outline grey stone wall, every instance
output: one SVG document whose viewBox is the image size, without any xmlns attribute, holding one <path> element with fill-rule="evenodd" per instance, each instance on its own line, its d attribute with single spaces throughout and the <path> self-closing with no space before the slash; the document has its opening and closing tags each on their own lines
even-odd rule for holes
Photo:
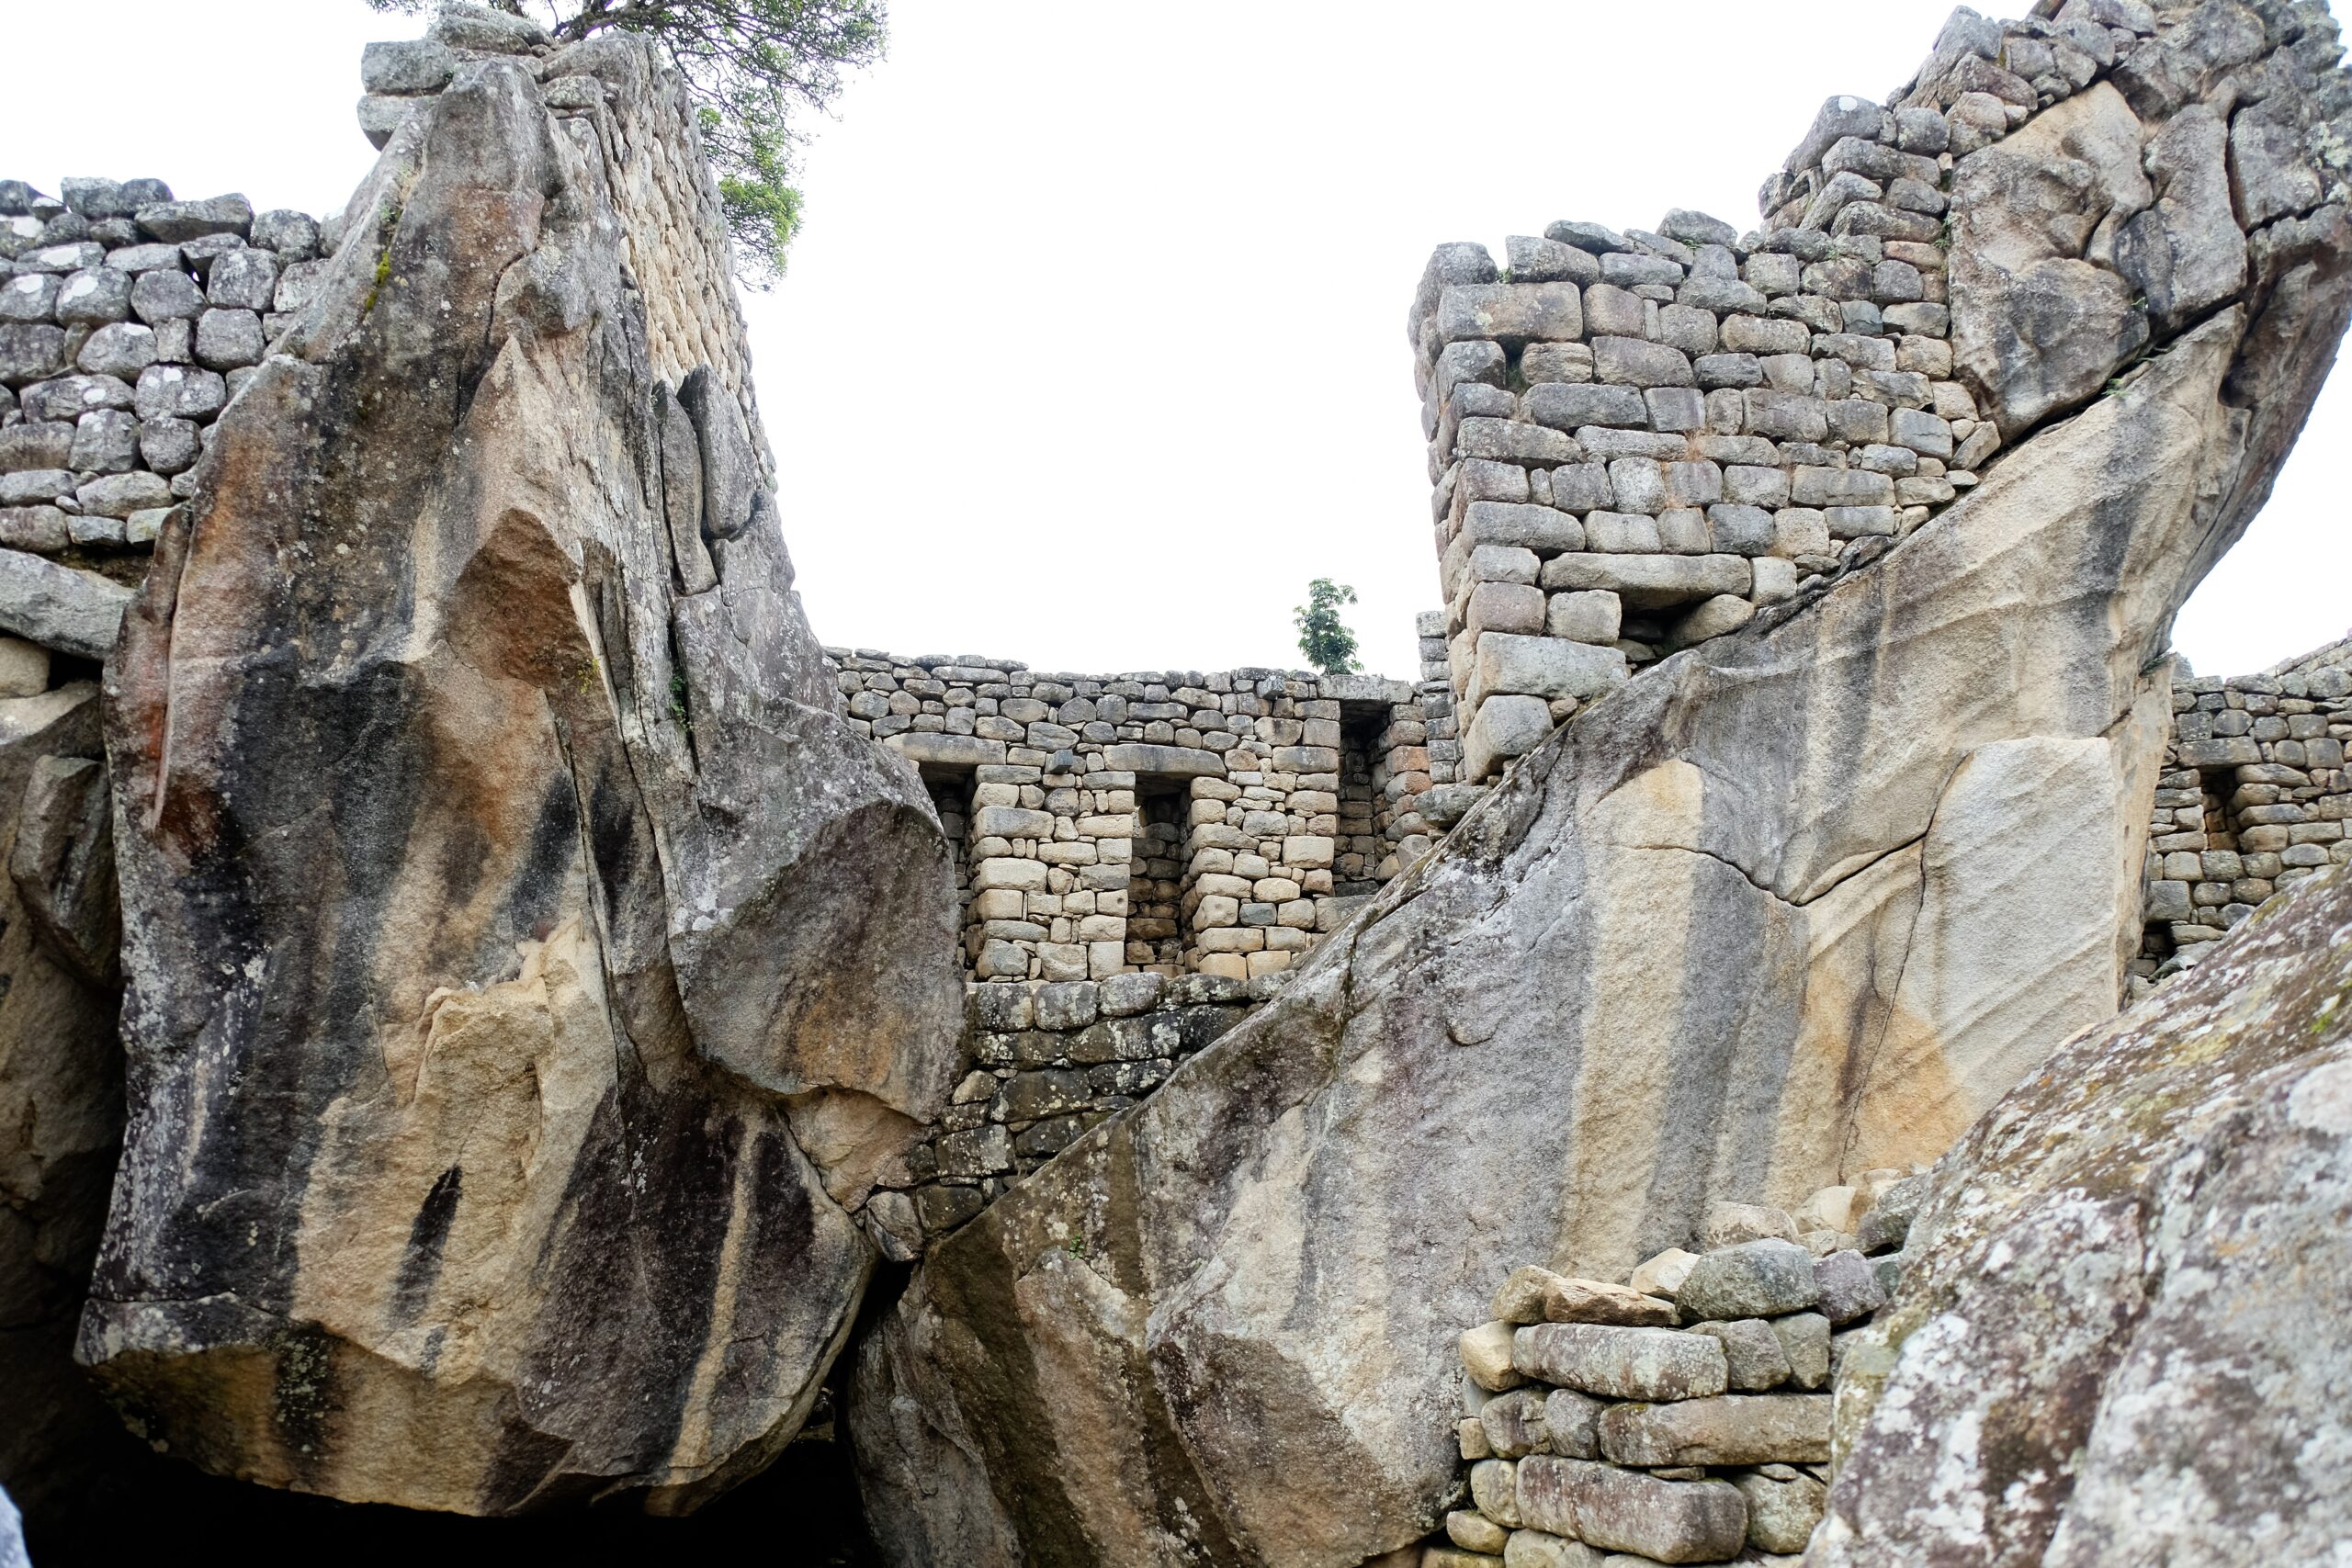
<svg viewBox="0 0 2352 1568">
<path fill-rule="evenodd" d="M 158 179 L 66 178 L 57 197 L 21 180 L 0 180 L 0 546 L 104 570 L 119 554 L 149 550 L 169 507 L 194 493 L 197 462 L 209 446 L 213 423 L 306 299 L 326 264 L 327 239 L 313 218 L 290 210 L 256 211 L 242 194 L 182 202 Z"/>
<path fill-rule="evenodd" d="M 1888 107 L 1848 96 L 1827 100 L 1804 141 L 1759 192 L 1762 227 L 1745 234 L 1705 214 L 1672 209 L 1653 231 L 1566 220 L 1508 241 L 1501 264 L 1478 243 L 1438 247 L 1407 319 L 1423 409 L 1464 784 L 1487 780 L 1585 703 L 1672 651 L 1733 631 L 1903 538 L 1970 487 L 2006 437 L 1994 414 L 2039 416 L 2024 405 L 1980 408 L 1980 391 L 2010 369 L 1971 363 L 1972 344 L 1952 342 L 1947 262 L 1954 163 L 2101 83 L 2158 24 L 2155 11 L 2129 0 L 2083 0 L 2006 24 L 1957 11 L 1921 74 Z"/>
<path fill-rule="evenodd" d="M 2180 680 L 2174 692 L 2175 728 L 2156 795 L 2144 870 L 2145 925 L 2140 953 L 2131 964 L 2133 997 L 2186 966 L 2276 893 L 2331 864 L 2352 864 L 2352 773 L 2344 763 L 2352 738 L 2352 637 L 2256 675 Z"/>
<path fill-rule="evenodd" d="M 1441 829 L 1418 809 L 1432 784 L 1452 778 L 1452 759 L 1434 755 L 1430 725 L 1451 706 L 1442 679 L 1407 682 L 1255 669 L 1087 675 L 1033 671 L 1018 661 L 829 649 L 852 723 L 918 765 L 964 854 L 958 881 L 967 901 L 966 958 L 975 979 L 1071 981 L 1137 972 L 1216 975 L 1240 981 L 1283 971 L 1341 923 L 1363 898 L 1430 849 Z"/>
<path fill-rule="evenodd" d="M 1227 1031 L 1279 989 L 1287 975 L 1274 972 L 1246 982 L 1217 975 L 1165 976 L 1136 971 L 1096 981 L 968 984 L 966 1040 L 970 1066 L 933 1137 L 911 1153 L 893 1189 L 899 1196 L 876 1195 L 875 1211 L 910 1241 L 953 1230 L 1100 1122 L 1151 1092 L 1182 1062 Z"/>
</svg>

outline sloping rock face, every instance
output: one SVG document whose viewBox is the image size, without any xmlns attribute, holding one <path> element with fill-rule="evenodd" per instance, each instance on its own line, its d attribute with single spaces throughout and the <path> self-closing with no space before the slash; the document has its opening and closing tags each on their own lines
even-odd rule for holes
<svg viewBox="0 0 2352 1568">
<path fill-rule="evenodd" d="M 13 875 L 0 879 L 0 1478 L 37 1519 L 52 1507 L 72 1508 L 132 1445 L 71 1362 L 71 1346 L 106 1207 L 122 1119 L 122 1070 L 115 1021 L 117 998 L 74 931 L 110 954 L 111 886 L 103 885 L 107 866 L 98 685 L 83 680 L 38 695 L 0 698 L 0 828 Z"/>
<path fill-rule="evenodd" d="M 1905 1280 L 1891 1308 L 1848 1357 L 1837 1396 L 1842 1463 L 1809 1568 L 2193 1562 L 2324 1563 L 2343 1555 L 2352 1486 L 2341 1457 L 2352 1445 L 2352 879 L 2339 869 L 2265 908 L 2194 971 L 2103 1029 L 2067 1044 L 1980 1123 L 1938 1170 L 1935 1194 L 1913 1228 Z"/>
<path fill-rule="evenodd" d="M 130 1131 L 78 1351 L 135 1429 L 215 1472 L 359 1500 L 487 1514 L 624 1488 L 679 1509 L 763 1463 L 797 1428 L 847 1331 L 876 1252 L 857 1211 L 951 1087 L 959 1010 L 951 867 L 916 774 L 845 728 L 804 620 L 766 481 L 718 209 L 681 95 L 641 46 L 614 39 L 520 62 L 475 60 L 390 139 L 313 304 L 222 417 L 199 501 L 166 531 L 110 671 L 108 727 L 123 904 Z"/>
<path fill-rule="evenodd" d="M 1789 1201 L 1850 1173 L 1937 1156 L 2065 1037 L 2111 1017 L 2135 931 L 2144 822 L 2169 702 L 2162 654 L 2176 609 L 2259 505 L 2333 359 L 2347 310 L 2347 231 L 2339 207 L 2276 220 L 2246 243 L 2246 283 L 2120 378 L 2120 339 L 2087 403 L 2061 423 L 2017 420 L 2018 435 L 1978 488 L 1873 563 L 1741 632 L 1681 654 L 1590 707 L 1520 763 L 1438 852 L 1330 941 L 1280 999 L 1180 1069 L 1149 1101 L 1086 1137 L 934 1251 L 860 1350 L 850 1415 L 872 1521 L 893 1562 L 995 1564 L 1235 1562 L 1346 1568 L 1410 1544 L 1437 1525 L 1454 1476 L 1453 1331 L 1478 1318 L 1502 1258 L 1614 1279 L 1652 1251 L 1690 1241 L 1711 1200 Z M 2016 400 L 2080 401 L 2018 378 Z"/>
</svg>

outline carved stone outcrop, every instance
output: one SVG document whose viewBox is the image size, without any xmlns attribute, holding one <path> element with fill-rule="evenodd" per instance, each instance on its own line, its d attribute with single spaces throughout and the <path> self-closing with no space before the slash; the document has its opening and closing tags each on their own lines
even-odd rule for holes
<svg viewBox="0 0 2352 1568">
<path fill-rule="evenodd" d="M 861 1205 L 944 1101 L 958 1063 L 955 892 L 938 822 L 914 771 L 846 728 L 801 611 L 766 478 L 717 204 L 680 90 L 642 44 L 615 38 L 517 61 L 473 59 L 393 130 L 311 301 L 222 415 L 192 505 L 168 524 L 111 669 L 109 728 L 125 932 L 130 1132 L 79 1351 L 133 1427 L 218 1473 L 354 1499 L 484 1514 L 621 1490 L 679 1509 L 763 1464 L 798 1427 L 849 1328 L 875 1253 Z"/>
</svg>

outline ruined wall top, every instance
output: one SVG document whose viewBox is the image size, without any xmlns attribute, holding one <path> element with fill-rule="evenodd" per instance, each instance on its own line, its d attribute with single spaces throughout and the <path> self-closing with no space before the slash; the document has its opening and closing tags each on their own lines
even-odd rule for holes
<svg viewBox="0 0 2352 1568">
<path fill-rule="evenodd" d="M 1763 223 L 1747 233 L 1705 214 L 1671 209 L 1653 231 L 1566 220 L 1508 241 L 1502 266 L 1481 244 L 1439 246 L 1408 314 L 1425 425 L 1464 783 L 1488 778 L 1574 711 L 1665 656 L 1793 607 L 1925 525 L 2026 433 L 2108 392 L 2177 333 L 2265 286 L 2259 264 L 2324 231 L 2346 194 L 2345 95 L 2336 25 L 2322 5 L 2050 0 L 2016 23 L 1956 11 L 1920 71 L 1884 103 L 1835 96 L 1759 195 Z"/>
</svg>

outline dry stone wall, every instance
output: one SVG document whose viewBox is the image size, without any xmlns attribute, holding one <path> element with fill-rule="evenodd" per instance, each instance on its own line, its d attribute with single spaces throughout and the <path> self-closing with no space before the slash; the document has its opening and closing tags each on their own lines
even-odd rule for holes
<svg viewBox="0 0 2352 1568">
<path fill-rule="evenodd" d="M 2256 676 L 2183 679 L 2175 684 L 2174 728 L 2154 801 L 2145 866 L 2145 935 L 2132 966 L 2134 995 L 2192 963 L 2274 895 L 2333 864 L 2352 864 L 2352 774 L 2345 767 L 2346 745 L 2352 740 L 2352 637 Z"/>
<path fill-rule="evenodd" d="M 1468 1506 L 1447 1513 L 1443 1539 L 1422 1548 L 1419 1568 L 1601 1568 L 1605 1564 L 1750 1562 L 1795 1564 L 1826 1510 L 1833 1427 L 1831 1384 L 1849 1349 L 1902 1279 L 1904 1240 L 1927 1185 L 1919 1173 L 1883 1169 L 1815 1193 L 1792 1213 L 1761 1205 L 1718 1203 L 1707 1217 L 1702 1254 L 1671 1247 L 1645 1261 L 1623 1282 L 1565 1277 L 1537 1265 L 1513 1269 L 1495 1291 L 1489 1320 L 1460 1335 L 1464 1406 L 1454 1434 L 1467 1474 Z"/>
<path fill-rule="evenodd" d="M 1743 236 L 1719 219 L 1675 209 L 1653 231 L 1566 220 L 1508 241 L 1502 265 L 1480 244 L 1444 244 L 1432 256 L 1408 318 L 1423 404 L 1464 782 L 1484 781 L 1577 708 L 1663 655 L 1727 633 L 1880 552 L 1977 483 L 1978 470 L 2028 429 L 2097 395 L 2130 359 L 2245 287 L 2248 232 L 2261 250 L 2342 191 L 2325 114 L 2336 112 L 2332 22 L 2279 6 L 2274 30 L 2296 39 L 2276 53 L 2255 10 L 2120 0 L 2048 0 L 2015 23 L 1956 11 L 1920 73 L 1885 105 L 1837 96 L 1759 195 L 1763 226 Z M 2233 67 L 2246 78 L 2214 102 L 2192 101 Z M 2016 156 L 1973 156 L 2016 137 Z"/>
<path fill-rule="evenodd" d="M 1097 980 L 1037 983 L 974 983 L 967 986 L 967 1071 L 930 1140 L 907 1156 L 900 1196 L 878 1194 L 872 1205 L 908 1238 L 927 1240 L 957 1227 L 1088 1130 L 1155 1089 L 1178 1065 L 1223 1034 L 1282 986 L 1287 972 L 1270 973 L 1247 982 L 1214 973 L 1170 976 L 1136 970 Z"/>
<path fill-rule="evenodd" d="M 1220 976 L 1239 982 L 1283 971 L 1341 924 L 1364 898 L 1430 849 L 1439 829 L 1418 807 L 1452 762 L 1431 758 L 1430 724 L 1449 705 L 1443 684 L 1253 669 L 1094 676 L 1033 671 L 1019 661 L 827 649 L 852 724 L 918 765 L 959 853 L 967 970 L 975 980 L 1069 982 L 1132 974 Z"/>
<path fill-rule="evenodd" d="M 291 209 L 257 212 L 242 194 L 182 201 L 159 179 L 66 178 L 55 197 L 19 179 L 0 180 L 0 547 L 106 569 L 119 551 L 150 552 L 170 506 L 195 494 L 197 461 L 210 446 L 213 423 L 317 287 L 328 248 L 319 222 Z"/>
</svg>

